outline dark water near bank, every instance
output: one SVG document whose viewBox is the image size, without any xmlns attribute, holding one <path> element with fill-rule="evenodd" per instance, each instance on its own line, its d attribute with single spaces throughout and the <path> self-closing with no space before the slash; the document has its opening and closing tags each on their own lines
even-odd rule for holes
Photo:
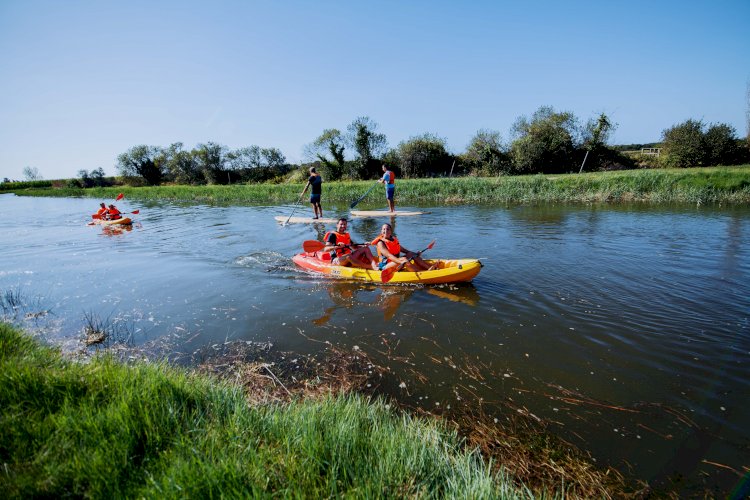
<svg viewBox="0 0 750 500">
<path fill-rule="evenodd" d="M 332 282 L 298 271 L 290 261 L 303 240 L 320 238 L 327 228 L 317 225 L 278 225 L 272 216 L 289 214 L 290 207 L 239 207 L 121 204 L 122 210 L 141 210 L 131 231 L 85 226 L 85 216 L 96 208 L 97 200 L 34 198 L 0 195 L 0 294 L 13 289 L 49 315 L 25 319 L 26 326 L 40 326 L 70 349 L 82 349 L 82 329 L 87 316 L 128 324 L 134 343 L 143 344 L 170 337 L 178 350 L 189 351 L 228 340 L 271 341 L 278 350 L 320 352 L 328 342 L 347 348 L 357 347 L 393 370 L 399 383 L 383 388 L 407 401 L 435 410 L 483 401 L 484 411 L 502 420 L 510 411 L 549 422 L 549 429 L 593 454 L 599 463 L 614 464 L 635 477 L 657 484 L 676 481 L 685 492 L 709 487 L 728 494 L 750 466 L 750 208 L 602 206 L 424 207 L 432 214 L 396 220 L 395 230 L 404 245 L 416 251 L 437 237 L 431 257 L 481 257 L 485 267 L 472 284 L 455 287 L 403 288 Z M 349 225 L 355 242 L 374 238 L 383 220 L 355 219 Z"/>
</svg>

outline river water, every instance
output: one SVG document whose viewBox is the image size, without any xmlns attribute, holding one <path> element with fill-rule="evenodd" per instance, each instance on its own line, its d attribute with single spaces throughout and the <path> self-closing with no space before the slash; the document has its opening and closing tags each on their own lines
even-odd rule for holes
<svg viewBox="0 0 750 500">
<path fill-rule="evenodd" d="M 26 313 L 25 326 L 43 325 L 47 336 L 71 350 L 83 348 L 83 325 L 92 318 L 127 324 L 131 343 L 144 344 L 168 337 L 180 339 L 173 348 L 187 351 L 228 340 L 269 341 L 280 350 L 314 354 L 327 342 L 349 349 L 360 348 L 391 369 L 401 383 L 382 389 L 390 395 L 432 410 L 483 401 L 484 410 L 500 418 L 510 410 L 547 422 L 550 430 L 591 453 L 599 463 L 615 465 L 628 475 L 656 484 L 673 484 L 683 492 L 711 489 L 721 495 L 740 485 L 750 463 L 750 207 L 577 205 L 417 207 L 431 213 L 394 220 L 395 231 L 404 246 L 417 251 L 436 238 L 436 245 L 424 257 L 481 258 L 485 268 L 471 284 L 446 287 L 373 286 L 324 280 L 296 269 L 290 259 L 307 239 L 321 239 L 328 227 L 318 224 L 279 225 L 272 216 L 290 214 L 292 206 L 212 206 L 189 204 L 120 202 L 121 211 L 139 210 L 134 227 L 122 230 L 86 225 L 86 216 L 97 208 L 98 200 L 18 197 L 0 194 L 0 294 L 12 291 L 45 315 Z M 352 241 L 372 240 L 386 219 L 351 219 Z M 327 208 L 326 217 L 345 215 L 347 206 Z M 309 215 L 303 206 L 294 215 Z"/>
</svg>

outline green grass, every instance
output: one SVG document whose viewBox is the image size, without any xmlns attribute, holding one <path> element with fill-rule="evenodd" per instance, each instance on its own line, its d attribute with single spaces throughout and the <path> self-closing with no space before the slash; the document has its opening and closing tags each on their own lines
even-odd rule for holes
<svg viewBox="0 0 750 500">
<path fill-rule="evenodd" d="M 750 204 L 750 164 L 732 167 L 718 167 L 679 169 L 658 169 L 554 175 L 511 176 L 484 178 L 471 177 L 424 179 L 400 179 L 397 185 L 397 204 L 463 204 L 549 202 L 586 202 L 709 203 Z M 219 186 L 191 186 L 121 187 L 84 189 L 68 188 L 32 188 L 14 190 L 19 195 L 42 196 L 82 196 L 111 201 L 120 191 L 130 200 L 164 200 L 209 203 L 276 204 L 291 204 L 298 200 L 304 184 L 291 183 L 287 184 L 262 184 Z M 324 182 L 323 203 L 349 203 L 363 194 L 373 185 L 373 181 Z M 382 188 L 378 187 L 361 204 L 365 206 L 384 202 Z"/>
<path fill-rule="evenodd" d="M 177 498 L 206 497 L 372 497 L 531 498 L 529 490 L 516 488 L 474 453 L 465 449 L 461 440 L 437 423 L 396 413 L 382 402 L 353 395 L 264 406 L 249 406 L 240 388 L 160 364 L 138 363 L 124 366 L 106 355 L 85 364 L 65 360 L 60 354 L 6 324 L 0 323 L 0 485 L 6 498 L 83 496 L 99 498 L 122 497 Z"/>
</svg>

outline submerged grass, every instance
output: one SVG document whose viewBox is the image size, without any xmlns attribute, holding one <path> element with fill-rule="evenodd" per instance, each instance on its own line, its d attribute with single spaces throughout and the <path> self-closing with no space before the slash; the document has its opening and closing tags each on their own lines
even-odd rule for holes
<svg viewBox="0 0 750 500">
<path fill-rule="evenodd" d="M 398 203 L 454 204 L 477 203 L 582 202 L 721 203 L 741 204 L 750 202 L 750 164 L 741 166 L 676 169 L 658 169 L 554 175 L 505 176 L 488 178 L 468 177 L 424 179 L 399 179 L 397 189 Z M 101 199 L 112 199 L 121 191 L 131 200 L 167 200 L 216 203 L 280 203 L 289 204 L 298 201 L 303 184 L 286 184 L 259 184 L 220 186 L 186 186 L 122 187 L 81 189 L 61 188 L 43 188 L 16 190 L 17 194 L 36 196 L 84 196 Z M 351 202 L 363 194 L 374 184 L 371 180 L 350 182 L 324 182 L 323 202 Z M 374 190 L 363 203 L 375 202 L 383 196 L 381 190 Z"/>
<path fill-rule="evenodd" d="M 156 363 L 122 364 L 110 356 L 97 356 L 88 363 L 75 363 L 6 324 L 0 323 L 0 484 L 6 497 L 156 497 L 160 498 L 277 496 L 290 497 L 396 497 L 531 498 L 530 490 L 515 485 L 473 451 L 454 433 L 436 422 L 394 412 L 387 404 L 360 396 L 328 396 L 279 404 L 249 404 L 239 386 Z"/>
</svg>

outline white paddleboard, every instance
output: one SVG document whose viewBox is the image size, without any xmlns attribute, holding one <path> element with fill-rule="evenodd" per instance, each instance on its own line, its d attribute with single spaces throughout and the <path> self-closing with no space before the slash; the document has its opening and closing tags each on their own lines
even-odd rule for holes
<svg viewBox="0 0 750 500">
<path fill-rule="evenodd" d="M 279 222 L 284 223 L 289 219 L 287 223 L 318 223 L 331 224 L 336 223 L 339 219 L 327 218 L 321 218 L 315 219 L 311 217 L 292 217 L 290 218 L 287 216 L 274 216 L 275 220 Z"/>
<path fill-rule="evenodd" d="M 415 216 L 429 213 L 430 212 L 418 211 L 398 211 L 392 212 L 379 210 L 375 211 L 359 211 L 353 210 L 349 213 L 354 217 L 382 217 L 405 216 Z"/>
</svg>

